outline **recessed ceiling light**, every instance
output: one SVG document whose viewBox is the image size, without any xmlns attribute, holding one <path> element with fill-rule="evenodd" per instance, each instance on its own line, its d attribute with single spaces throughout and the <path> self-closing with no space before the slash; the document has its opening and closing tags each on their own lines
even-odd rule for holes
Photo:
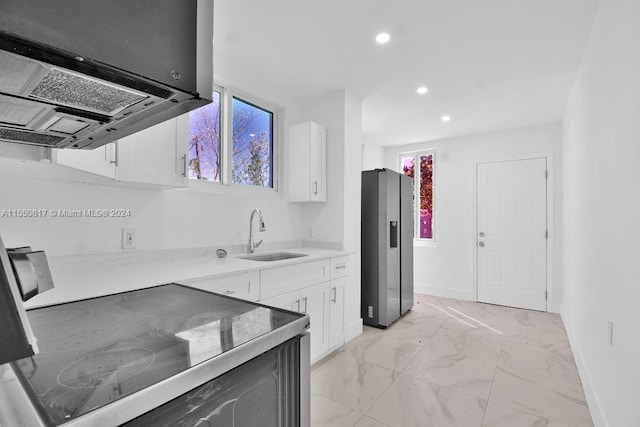
<svg viewBox="0 0 640 427">
<path fill-rule="evenodd" d="M 426 94 L 428 92 L 428 88 L 424 86 L 417 88 L 417 93 L 420 94 Z"/>
<path fill-rule="evenodd" d="M 445 115 L 441 117 L 441 121 L 444 122 L 449 122 L 451 120 L 451 116 Z"/>
<path fill-rule="evenodd" d="M 385 32 L 377 34 L 375 39 L 378 43 L 383 44 L 384 44 L 390 41 L 390 35 L 387 33 L 383 33 Z"/>
</svg>

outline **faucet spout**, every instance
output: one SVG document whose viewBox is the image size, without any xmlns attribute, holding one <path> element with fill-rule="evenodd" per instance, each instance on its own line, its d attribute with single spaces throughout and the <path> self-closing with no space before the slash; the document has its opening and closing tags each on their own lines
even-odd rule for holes
<svg viewBox="0 0 640 427">
<path fill-rule="evenodd" d="M 262 232 L 266 231 L 266 227 L 263 218 L 262 213 L 260 209 L 254 209 L 250 215 L 249 234 L 249 238 L 247 250 L 247 253 L 253 253 L 255 248 L 257 248 L 263 241 L 262 239 L 257 243 L 254 242 L 253 231 L 253 220 L 256 213 L 258 214 L 259 218 L 259 231 Z"/>
</svg>

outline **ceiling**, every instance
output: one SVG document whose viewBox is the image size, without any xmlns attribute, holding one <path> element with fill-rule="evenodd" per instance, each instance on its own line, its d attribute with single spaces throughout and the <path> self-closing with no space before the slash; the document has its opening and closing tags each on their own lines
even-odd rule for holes
<svg viewBox="0 0 640 427">
<path fill-rule="evenodd" d="M 365 143 L 388 146 L 436 140 L 471 134 L 559 121 L 586 45 L 597 6 L 597 0 L 321 0 L 217 0 L 215 4 L 215 72 L 230 77 L 237 73 L 255 73 L 261 82 L 300 101 L 322 94 L 344 88 L 363 100 L 363 132 Z M 383 46 L 375 42 L 375 34 L 385 31 L 391 35 L 391 41 Z M 424 85 L 430 89 L 426 95 L 416 94 L 416 88 Z M 440 120 L 442 115 L 450 115 L 453 119 L 446 124 Z"/>
</svg>

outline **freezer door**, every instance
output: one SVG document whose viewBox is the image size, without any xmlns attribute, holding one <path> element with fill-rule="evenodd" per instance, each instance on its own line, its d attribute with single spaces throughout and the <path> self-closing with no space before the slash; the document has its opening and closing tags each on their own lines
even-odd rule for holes
<svg viewBox="0 0 640 427">
<path fill-rule="evenodd" d="M 400 248 L 401 252 L 400 257 L 400 315 L 402 315 L 412 308 L 414 301 L 413 268 L 413 255 L 414 223 L 414 211 L 413 190 L 414 182 L 413 178 L 401 174 L 400 179 Z"/>
<path fill-rule="evenodd" d="M 378 169 L 371 171 L 363 171 L 362 176 L 362 290 L 361 296 L 362 304 L 362 317 L 365 324 L 385 328 L 400 317 L 400 262 L 401 240 L 400 199 L 400 174 L 386 169 Z"/>
<path fill-rule="evenodd" d="M 378 237 L 379 207 L 378 175 L 377 171 L 362 171 L 361 238 L 361 315 L 364 323 L 373 326 L 378 326 L 378 302 L 379 296 L 378 292 L 380 279 L 378 274 L 379 270 L 379 241 Z"/>
<path fill-rule="evenodd" d="M 379 326 L 386 327 L 400 317 L 400 249 L 399 245 L 400 221 L 400 207 L 399 203 L 400 197 L 399 193 L 400 187 L 399 182 L 400 174 L 393 171 L 386 170 L 380 173 L 380 209 L 382 213 L 379 217 L 380 221 L 378 225 L 379 235 L 380 252 L 381 257 L 379 261 L 380 271 L 379 307 L 380 311 Z"/>
</svg>

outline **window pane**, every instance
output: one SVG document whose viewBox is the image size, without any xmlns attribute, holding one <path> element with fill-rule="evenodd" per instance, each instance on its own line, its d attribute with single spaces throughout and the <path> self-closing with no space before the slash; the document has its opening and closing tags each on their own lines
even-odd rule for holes
<svg viewBox="0 0 640 427">
<path fill-rule="evenodd" d="M 427 239 L 433 239 L 433 233 L 432 220 L 433 216 L 433 155 L 420 155 L 420 228 L 419 232 L 420 238 Z"/>
<path fill-rule="evenodd" d="M 273 188 L 273 113 L 241 100 L 233 97 L 232 106 L 233 115 L 232 124 L 232 183 Z"/>
<path fill-rule="evenodd" d="M 401 166 L 404 174 L 410 177 L 414 177 L 414 157 L 409 157 L 405 158 L 402 158 L 401 162 Z"/>
<path fill-rule="evenodd" d="M 414 178 L 415 172 L 415 157 L 406 157 L 401 159 L 401 169 L 404 175 Z M 413 216 L 415 222 L 416 209 L 415 204 L 416 202 L 415 191 L 416 193 L 415 182 L 412 189 L 412 201 L 413 213 L 412 218 Z M 413 234 L 415 237 L 415 230 Z"/>
<path fill-rule="evenodd" d="M 221 137 L 220 133 L 221 125 L 220 105 L 221 95 L 219 92 L 213 92 L 213 102 L 193 111 L 189 115 L 189 178 L 194 179 L 214 181 L 220 182 L 220 164 L 221 156 L 220 143 Z"/>
</svg>

